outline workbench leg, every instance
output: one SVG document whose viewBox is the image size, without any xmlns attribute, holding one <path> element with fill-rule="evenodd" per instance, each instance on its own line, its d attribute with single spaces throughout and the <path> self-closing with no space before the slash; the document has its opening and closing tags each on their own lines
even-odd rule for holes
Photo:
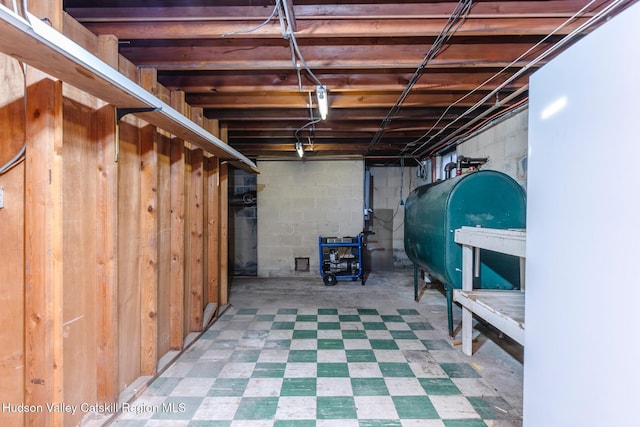
<svg viewBox="0 0 640 427">
<path fill-rule="evenodd" d="M 473 288 L 473 279 L 472 274 L 473 270 L 473 251 L 471 246 L 463 245 L 462 248 L 462 289 L 465 291 L 471 291 Z M 462 350 L 465 355 L 472 356 L 472 311 L 465 307 L 462 307 Z M 479 263 L 479 259 L 476 259 L 477 266 Z"/>
<path fill-rule="evenodd" d="M 472 312 L 468 308 L 464 307 L 462 309 L 462 350 L 465 355 L 471 356 L 472 354 L 472 316 Z"/>
</svg>

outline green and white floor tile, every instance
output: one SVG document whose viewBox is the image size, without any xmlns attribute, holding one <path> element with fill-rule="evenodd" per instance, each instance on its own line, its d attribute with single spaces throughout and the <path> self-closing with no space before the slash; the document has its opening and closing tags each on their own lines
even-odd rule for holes
<svg viewBox="0 0 640 427">
<path fill-rule="evenodd" d="M 510 405 L 492 389 L 473 365 L 466 362 L 459 349 L 451 346 L 418 311 L 413 309 L 253 308 L 236 309 L 231 306 L 216 323 L 148 388 L 114 423 L 119 426 L 306 427 L 432 427 L 519 426 L 521 421 L 510 418 Z"/>
</svg>

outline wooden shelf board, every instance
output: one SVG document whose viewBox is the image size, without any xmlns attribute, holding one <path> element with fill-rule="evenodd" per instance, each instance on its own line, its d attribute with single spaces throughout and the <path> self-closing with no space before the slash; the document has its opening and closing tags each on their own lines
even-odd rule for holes
<svg viewBox="0 0 640 427">
<path fill-rule="evenodd" d="M 512 338 L 524 346 L 525 292 L 518 290 L 511 291 L 501 290 L 481 290 L 465 291 L 458 289 L 454 289 L 454 300 L 491 324 Z"/>
<path fill-rule="evenodd" d="M 175 110 L 165 103 L 66 37 L 31 15 L 31 21 L 27 22 L 7 8 L 0 4 L 0 51 L 94 96 L 118 108 L 142 108 L 155 107 L 156 111 L 141 113 L 136 115 L 151 124 L 197 146 L 221 159 L 232 160 L 234 165 L 251 172 L 259 173 L 257 166 L 249 159 Z"/>
</svg>

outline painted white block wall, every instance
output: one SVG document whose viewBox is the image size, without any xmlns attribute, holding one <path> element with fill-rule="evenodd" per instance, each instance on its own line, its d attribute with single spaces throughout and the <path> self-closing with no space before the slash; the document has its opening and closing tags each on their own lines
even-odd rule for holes
<svg viewBox="0 0 640 427">
<path fill-rule="evenodd" d="M 258 166 L 262 173 L 258 175 L 257 190 L 258 224 L 258 277 L 276 277 L 317 276 L 320 281 L 318 246 L 318 236 L 356 236 L 363 229 L 364 183 L 364 164 L 363 160 L 306 161 L 296 160 L 294 161 L 258 161 Z M 310 272 L 295 272 L 295 257 L 308 257 L 310 261 Z"/>
<path fill-rule="evenodd" d="M 528 110 L 523 110 L 487 128 L 477 135 L 473 136 L 457 146 L 456 151 L 458 156 L 477 157 L 489 157 L 488 162 L 481 168 L 500 171 L 510 176 L 526 189 L 527 179 L 528 124 Z"/>
<path fill-rule="evenodd" d="M 637 271 L 638 259 L 640 192 L 638 188 L 638 172 L 632 160 L 640 157 L 640 141 L 637 124 L 638 115 L 640 51 L 636 45 L 640 38 L 640 3 L 634 5 L 590 34 L 535 73 L 530 80 L 528 208 L 527 214 L 526 321 L 524 379 L 524 427 L 606 426 L 636 426 L 640 370 L 638 366 L 638 328 L 640 324 L 640 279 Z M 550 106 L 564 101 L 564 108 L 545 118 Z M 615 168 L 608 160 L 615 156 L 619 160 Z"/>
</svg>

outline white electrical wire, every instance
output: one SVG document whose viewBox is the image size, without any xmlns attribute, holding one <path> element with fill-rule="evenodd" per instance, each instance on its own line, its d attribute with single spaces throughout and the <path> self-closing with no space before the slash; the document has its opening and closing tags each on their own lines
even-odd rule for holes
<svg viewBox="0 0 640 427">
<path fill-rule="evenodd" d="M 380 140 L 385 130 L 400 109 L 403 102 L 405 101 L 413 87 L 421 76 L 425 67 L 440 51 L 443 47 L 463 23 L 470 12 L 472 4 L 472 0 L 460 0 L 450 15 L 444 27 L 439 34 L 406 86 L 398 99 L 381 123 L 378 130 L 369 145 L 367 150 L 371 150 Z"/>
<path fill-rule="evenodd" d="M 280 0 L 280 4 L 282 9 L 284 9 L 284 14 L 287 24 L 287 28 L 286 32 L 283 32 L 283 37 L 289 40 L 294 49 L 299 61 L 317 85 L 323 85 L 323 84 L 312 71 L 304 59 L 299 47 L 295 34 L 291 30 L 293 27 L 292 19 L 289 14 L 288 9 L 286 5 L 286 0 Z M 297 64 L 294 63 L 294 68 L 298 69 L 297 68 Z"/>
<path fill-rule="evenodd" d="M 296 130 L 295 133 L 296 140 L 297 142 L 301 142 L 299 138 L 299 133 L 303 130 L 322 121 L 322 119 L 313 119 L 307 123 Z"/>
<path fill-rule="evenodd" d="M 439 118 L 423 136 L 405 146 L 405 150 L 409 145 L 414 145 L 421 140 L 429 135 L 434 128 L 441 122 L 450 109 L 464 100 L 506 71 L 523 58 L 537 48 L 548 39 L 573 20 L 594 3 L 596 1 L 593 0 L 581 9 L 557 27 L 538 42 L 504 67 L 475 88 L 448 106 Z M 500 85 L 500 88 L 505 86 L 509 82 L 513 80 L 513 78 Z M 469 109 L 465 114 L 466 114 L 474 110 L 473 109 Z M 528 65 L 522 69 L 527 69 L 530 64 L 526 64 Z M 422 148 L 427 142 L 417 149 L 418 150 Z M 415 149 L 412 154 L 416 152 Z"/>
<path fill-rule="evenodd" d="M 233 35 L 250 33 L 259 29 L 267 25 L 277 14 L 280 22 L 282 35 L 285 40 L 289 40 L 293 66 L 295 70 L 299 73 L 299 69 L 297 64 L 296 57 L 317 85 L 324 85 L 312 71 L 306 62 L 301 52 L 297 41 L 295 35 L 291 29 L 293 27 L 292 19 L 289 15 L 288 9 L 286 6 L 286 0 L 276 0 L 275 5 L 269 17 L 263 22 L 257 26 L 252 28 L 230 32 L 222 34 L 222 37 Z M 299 87 L 301 90 L 301 82 L 299 82 Z M 286 21 L 286 29 L 284 21 Z"/>
<path fill-rule="evenodd" d="M 232 35 L 250 33 L 259 29 L 267 25 L 274 17 L 278 11 L 278 7 L 282 0 L 276 0 L 275 6 L 270 16 L 263 22 L 257 26 L 252 28 L 230 32 L 222 34 L 222 37 L 224 37 Z"/>
<path fill-rule="evenodd" d="M 17 165 L 25 159 L 26 147 L 27 146 L 23 145 L 19 152 L 10 160 L 4 165 L 0 168 L 0 175 L 2 175 Z"/>
<path fill-rule="evenodd" d="M 25 132 L 24 136 L 25 140 L 23 145 L 17 154 L 6 163 L 0 167 L 0 175 L 4 174 L 20 163 L 25 160 L 26 146 L 26 105 L 27 95 L 26 72 L 26 67 L 24 63 L 20 63 L 23 74 L 24 89 L 23 100 L 24 104 L 25 124 Z M 13 1 L 14 12 L 19 15 L 27 17 L 27 0 L 22 0 L 22 14 L 18 9 L 17 0 Z"/>
<path fill-rule="evenodd" d="M 620 4 L 625 0 L 617 0 L 590 18 L 585 22 L 530 62 L 491 92 L 444 127 L 438 132 L 410 153 L 414 156 L 419 156 L 422 149 L 436 137 L 441 134 L 454 124 L 470 113 L 474 111 L 499 92 L 504 87 L 519 77 L 530 68 L 560 48 L 574 37 L 596 22 Z M 449 106 L 434 125 L 421 137 L 407 144 L 403 150 L 414 145 L 427 137 L 430 133 L 444 117 L 449 110 L 451 108 L 478 90 L 506 70 L 523 57 L 538 47 L 550 37 L 579 16 L 596 1 L 592 0 L 537 43 L 520 56 L 477 87 Z"/>
</svg>

